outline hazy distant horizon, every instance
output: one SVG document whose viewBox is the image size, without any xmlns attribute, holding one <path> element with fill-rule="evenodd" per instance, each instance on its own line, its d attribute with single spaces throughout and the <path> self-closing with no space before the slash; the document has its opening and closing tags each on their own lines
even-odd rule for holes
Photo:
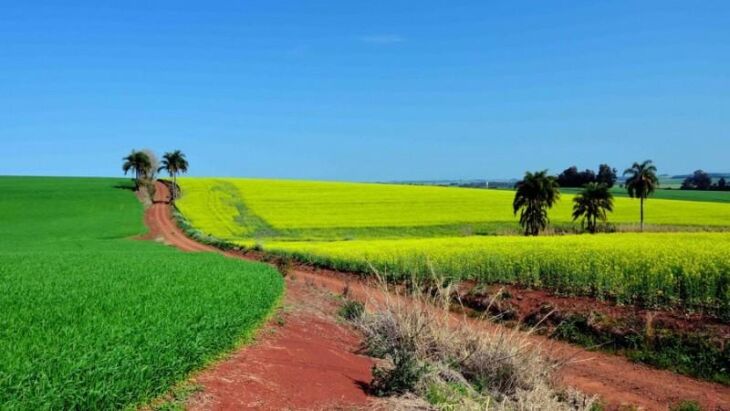
<svg viewBox="0 0 730 411">
<path fill-rule="evenodd" d="M 519 180 L 522 176 L 516 176 L 503 178 L 486 176 L 487 177 L 442 178 L 407 179 L 371 180 L 325 179 L 311 179 L 296 177 L 245 176 L 227 175 L 202 175 L 188 174 L 183 177 L 236 178 L 269 179 L 302 180 L 309 180 L 343 182 L 388 183 L 413 183 L 436 182 L 456 182 L 461 181 L 465 182 L 474 181 L 505 182 L 515 181 Z M 126 176 L 121 173 L 118 175 L 74 175 L 52 174 L 0 174 L 0 177 L 55 177 L 88 178 L 133 178 L 129 175 Z M 676 177 L 689 175 L 691 172 L 684 173 L 663 173 L 657 174 L 661 177 Z M 718 174 L 730 176 L 730 172 L 723 172 L 703 170 L 710 174 Z M 622 178 L 622 170 L 617 170 L 617 175 L 620 181 Z M 550 171 L 550 174 L 557 175 L 563 169 L 556 171 Z M 159 178 L 167 178 L 166 174 L 163 172 L 159 174 Z M 531 171 L 540 170 L 539 168 Z"/>
</svg>

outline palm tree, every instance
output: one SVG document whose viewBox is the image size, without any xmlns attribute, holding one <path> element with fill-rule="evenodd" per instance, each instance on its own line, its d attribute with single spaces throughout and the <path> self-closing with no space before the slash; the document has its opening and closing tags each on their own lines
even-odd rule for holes
<svg viewBox="0 0 730 411">
<path fill-rule="evenodd" d="M 523 227 L 525 235 L 538 235 L 540 231 L 545 229 L 549 222 L 547 214 L 547 210 L 552 207 L 560 196 L 559 189 L 556 179 L 552 176 L 548 176 L 546 170 L 533 173 L 527 172 L 522 180 L 516 184 L 516 192 L 513 204 L 513 210 L 515 215 L 520 210 L 520 219 L 519 223 Z"/>
<path fill-rule="evenodd" d="M 613 212 L 613 196 L 606 184 L 602 183 L 591 182 L 585 185 L 582 191 L 573 198 L 574 203 L 572 216 L 574 221 L 582 217 L 582 226 L 587 226 L 588 231 L 592 233 L 596 232 L 598 220 L 605 222 L 607 217 L 606 212 Z"/>
<path fill-rule="evenodd" d="M 158 170 L 159 171 L 166 170 L 172 178 L 172 201 L 174 201 L 177 196 L 177 187 L 176 178 L 179 173 L 186 173 L 188 170 L 188 163 L 185 157 L 185 154 L 178 150 L 172 152 L 168 152 L 164 154 L 161 165 Z"/>
<path fill-rule="evenodd" d="M 646 160 L 642 163 L 636 162 L 629 168 L 624 171 L 623 175 L 628 177 L 625 182 L 628 193 L 631 198 L 640 198 L 640 230 L 643 231 L 644 225 L 644 201 L 648 196 L 654 192 L 659 183 L 656 175 L 657 169 L 651 160 Z"/>
<path fill-rule="evenodd" d="M 131 171 L 134 173 L 135 187 L 139 189 L 141 179 L 146 177 L 151 170 L 152 166 L 151 161 L 148 155 L 141 151 L 132 150 L 130 154 L 122 159 L 124 162 L 122 168 L 125 174 Z"/>
</svg>

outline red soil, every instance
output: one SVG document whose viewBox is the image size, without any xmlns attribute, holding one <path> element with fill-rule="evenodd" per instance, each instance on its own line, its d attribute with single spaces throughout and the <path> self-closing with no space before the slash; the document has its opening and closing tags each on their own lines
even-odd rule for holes
<svg viewBox="0 0 730 411">
<path fill-rule="evenodd" d="M 171 211 L 171 207 L 168 202 L 170 196 L 170 192 L 166 185 L 157 182 L 157 187 L 153 203 L 146 211 L 144 219 L 149 231 L 143 238 L 150 240 L 161 240 L 182 250 L 187 252 L 198 251 L 203 251 L 216 252 L 217 250 L 212 247 L 196 242 L 185 235 L 179 228 L 172 218 Z"/>
<path fill-rule="evenodd" d="M 283 327 L 273 336 L 247 347 L 203 373 L 197 379 L 204 387 L 203 394 L 196 397 L 190 406 L 195 409 L 318 409 L 367 404 L 367 398 L 360 387 L 369 381 L 370 360 L 355 354 L 358 339 L 346 326 L 338 324 L 333 318 L 333 307 L 328 307 L 325 298 L 311 298 L 301 281 L 338 293 L 347 288 L 352 297 L 365 300 L 381 292 L 351 275 L 297 265 L 293 273 L 297 282 L 287 281 L 286 304 L 295 307 L 306 307 L 288 314 Z M 667 410 L 669 406 L 684 400 L 696 400 L 707 410 L 730 410 L 730 387 L 698 380 L 634 363 L 620 356 L 598 352 L 592 352 L 561 342 L 534 335 L 530 339 L 542 347 L 546 354 L 555 359 L 572 359 L 559 373 L 561 383 L 600 397 L 609 410 L 631 405 L 648 410 Z M 159 238 L 186 251 L 218 251 L 187 238 L 172 220 L 167 203 L 157 202 L 148 210 L 145 220 L 151 232 L 148 238 Z M 167 187 L 159 183 L 156 200 L 164 200 L 169 196 Z M 228 257 L 258 259 L 258 254 L 227 252 Z M 481 327 L 492 330 L 499 326 L 480 320 Z M 322 315 L 313 315 L 312 309 L 319 309 Z"/>
<path fill-rule="evenodd" d="M 616 319 L 631 319 L 639 322 L 641 327 L 645 327 L 647 322 L 681 332 L 701 332 L 705 335 L 712 335 L 723 344 L 730 344 L 730 324 L 706 314 L 685 312 L 681 310 L 657 310 L 628 305 L 618 305 L 588 297 L 570 297 L 558 296 L 544 290 L 527 288 L 511 285 L 501 285 L 497 284 L 480 289 L 476 281 L 464 281 L 459 286 L 459 293 L 464 304 L 469 307 L 484 309 L 487 305 L 496 314 L 503 313 L 507 311 L 512 312 L 518 320 L 524 320 L 530 316 L 541 318 L 539 314 L 551 309 L 561 313 L 567 312 L 585 314 L 597 312 L 608 317 Z M 505 300 L 493 299 L 500 291 L 507 293 L 510 297 Z"/>
<path fill-rule="evenodd" d="M 359 337 L 350 329 L 333 321 L 335 308 L 333 301 L 300 281 L 288 279 L 285 312 L 280 318 L 271 321 L 254 344 L 240 350 L 195 378 L 195 382 L 203 386 L 204 390 L 189 401 L 188 408 L 194 410 L 237 410 L 250 408 L 275 410 L 298 409 L 352 408 L 369 404 L 366 388 L 371 379 L 372 359 L 355 354 L 359 346 Z M 288 307 L 295 311 L 286 313 Z"/>
</svg>

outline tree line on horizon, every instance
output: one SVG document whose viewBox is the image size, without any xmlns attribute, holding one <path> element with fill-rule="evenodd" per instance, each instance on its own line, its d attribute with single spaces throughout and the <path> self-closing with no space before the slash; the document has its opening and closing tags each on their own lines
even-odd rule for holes
<svg viewBox="0 0 730 411">
<path fill-rule="evenodd" d="M 513 205 L 514 215 L 520 214 L 519 223 L 525 234 L 535 236 L 546 229 L 549 223 L 548 212 L 560 197 L 560 177 L 548 175 L 547 170 L 533 172 L 526 172 L 524 178 L 515 185 L 516 190 Z M 599 182 L 595 173 L 585 173 L 577 172 L 577 168 L 572 167 L 561 173 L 562 179 L 569 178 L 572 183 L 578 178 L 585 178 L 581 191 L 573 198 L 573 222 L 581 218 L 581 226 L 591 233 L 598 232 L 599 223 L 606 223 L 608 213 L 613 211 L 613 195 L 610 190 L 616 180 L 616 170 L 602 163 L 597 174 L 603 176 Z M 644 230 L 644 202 L 655 190 L 659 185 L 656 167 L 650 159 L 640 163 L 636 162 L 624 171 L 623 176 L 627 177 L 624 184 L 629 196 L 640 200 L 640 231 Z"/>
<path fill-rule="evenodd" d="M 600 164 L 597 172 L 590 169 L 579 171 L 575 165 L 567 168 L 557 175 L 557 182 L 561 188 L 581 188 L 589 183 L 595 182 L 600 184 L 602 183 L 611 188 L 618 182 L 617 169 L 611 167 L 607 164 Z M 699 169 L 684 178 L 680 189 L 685 190 L 724 191 L 730 191 L 730 184 L 727 183 L 725 176 L 721 175 L 715 183 L 711 174 Z"/>
<path fill-rule="evenodd" d="M 700 169 L 695 171 L 692 175 L 686 177 L 683 182 L 680 188 L 683 190 L 698 190 L 721 191 L 730 191 L 730 185 L 728 185 L 724 176 L 720 177 L 716 183 L 712 183 L 712 178 L 710 174 Z"/>
<path fill-rule="evenodd" d="M 126 176 L 129 172 L 133 173 L 136 191 L 144 186 L 149 193 L 150 197 L 154 197 L 156 173 L 166 171 L 172 179 L 171 190 L 171 199 L 172 203 L 178 196 L 177 175 L 187 173 L 189 165 L 185 155 L 181 150 L 176 150 L 164 153 L 160 162 L 152 150 L 147 149 L 139 150 L 132 150 L 129 155 L 122 158 L 123 162 L 122 169 Z"/>
<path fill-rule="evenodd" d="M 617 170 L 611 167 L 607 164 L 600 164 L 597 173 L 590 169 L 579 171 L 576 166 L 572 166 L 566 169 L 559 174 L 556 179 L 560 187 L 571 188 L 580 188 L 590 183 L 605 184 L 608 188 L 612 188 L 615 184 L 617 180 Z"/>
</svg>

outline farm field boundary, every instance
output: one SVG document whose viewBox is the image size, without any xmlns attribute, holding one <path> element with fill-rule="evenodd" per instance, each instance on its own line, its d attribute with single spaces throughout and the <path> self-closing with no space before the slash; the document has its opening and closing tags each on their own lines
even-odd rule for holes
<svg viewBox="0 0 730 411">
<path fill-rule="evenodd" d="M 675 188 L 669 189 L 660 187 L 652 195 L 650 199 L 661 199 L 706 202 L 730 203 L 730 191 L 723 191 L 683 190 Z M 628 197 L 626 189 L 621 187 L 614 187 L 610 190 L 615 197 Z M 568 194 L 575 194 L 581 190 L 577 188 L 561 188 L 561 192 Z"/>
<path fill-rule="evenodd" d="M 362 240 L 331 242 L 264 242 L 263 249 L 292 257 L 310 264 L 345 271 L 367 273 L 374 268 L 395 280 L 424 275 L 432 270 L 454 280 L 475 280 L 486 283 L 506 283 L 548 289 L 562 294 L 590 296 L 626 304 L 705 311 L 722 317 L 730 311 L 730 233 L 622 233 L 574 236 L 551 236 L 537 237 L 505 236 L 437 238 L 387 240 Z M 242 241 L 238 245 L 252 247 L 252 242 Z"/>
</svg>

